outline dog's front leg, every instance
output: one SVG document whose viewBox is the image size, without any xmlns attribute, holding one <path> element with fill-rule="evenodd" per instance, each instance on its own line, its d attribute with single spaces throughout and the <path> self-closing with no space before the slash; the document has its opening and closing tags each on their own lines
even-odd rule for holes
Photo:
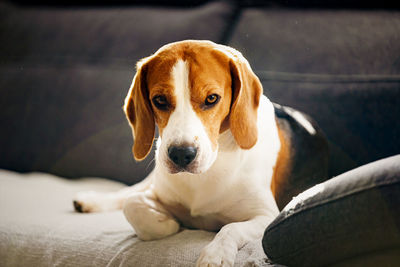
<svg viewBox="0 0 400 267">
<path fill-rule="evenodd" d="M 224 226 L 216 235 L 212 242 L 203 249 L 197 263 L 196 267 L 211 266 L 233 266 L 238 250 L 250 241 L 262 238 L 264 231 L 267 226 L 273 219 L 273 217 L 267 216 L 258 216 L 248 221 L 231 223 Z"/>
<path fill-rule="evenodd" d="M 122 209 L 125 201 L 133 192 L 143 192 L 149 189 L 151 185 L 153 173 L 151 173 L 148 177 L 139 183 L 132 186 L 126 187 L 118 191 L 114 192 L 104 192 L 88 191 L 78 192 L 75 196 L 73 200 L 73 204 L 76 211 L 85 213 L 110 211 Z"/>
<path fill-rule="evenodd" d="M 134 229 L 139 238 L 143 240 L 151 240 L 160 239 L 178 232 L 180 227 L 178 223 L 174 218 L 163 206 L 157 199 L 152 189 L 146 190 L 148 191 L 134 193 L 130 196 L 129 196 L 124 205 L 123 209 L 125 216 Z"/>
</svg>

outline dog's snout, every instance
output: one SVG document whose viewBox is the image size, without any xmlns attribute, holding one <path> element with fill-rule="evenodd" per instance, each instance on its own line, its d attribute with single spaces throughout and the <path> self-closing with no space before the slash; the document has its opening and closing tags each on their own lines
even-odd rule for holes
<svg viewBox="0 0 400 267">
<path fill-rule="evenodd" d="M 182 168 L 184 168 L 190 164 L 195 158 L 197 154 L 197 148 L 192 146 L 172 146 L 168 148 L 168 155 L 172 162 L 173 162 L 178 166 Z"/>
</svg>

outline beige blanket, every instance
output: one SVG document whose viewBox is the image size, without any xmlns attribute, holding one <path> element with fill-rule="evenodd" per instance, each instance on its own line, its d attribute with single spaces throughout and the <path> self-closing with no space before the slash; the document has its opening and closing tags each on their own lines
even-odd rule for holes
<svg viewBox="0 0 400 267">
<path fill-rule="evenodd" d="M 75 180 L 68 180 L 47 174 L 39 173 L 21 174 L 8 171 L 0 170 L 0 266 L 149 266 L 194 266 L 202 248 L 213 238 L 214 233 L 197 230 L 183 230 L 179 233 L 163 240 L 142 242 L 138 239 L 133 230 L 124 217 L 121 211 L 92 214 L 81 214 L 73 212 L 72 199 L 76 192 L 86 190 L 110 191 L 123 187 L 120 183 L 97 178 L 91 178 Z M 235 266 L 270 266 L 262 250 L 261 241 L 257 240 L 241 248 L 236 258 Z"/>
</svg>

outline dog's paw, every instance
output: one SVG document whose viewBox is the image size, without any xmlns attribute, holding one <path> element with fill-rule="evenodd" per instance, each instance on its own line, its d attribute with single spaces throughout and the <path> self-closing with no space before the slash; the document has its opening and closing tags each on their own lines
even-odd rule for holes
<svg viewBox="0 0 400 267">
<path fill-rule="evenodd" d="M 123 209 L 124 214 L 129 223 L 131 224 L 135 231 L 139 239 L 147 241 L 152 240 L 161 239 L 176 233 L 179 231 L 180 227 L 179 223 L 172 217 L 164 211 L 160 204 L 156 203 L 149 199 L 147 201 L 139 194 L 136 196 L 134 196 L 127 200 Z"/>
<path fill-rule="evenodd" d="M 231 244 L 216 242 L 212 242 L 205 247 L 202 251 L 198 260 L 195 267 L 229 267 L 234 266 L 234 263 L 237 252 L 237 248 Z"/>
<path fill-rule="evenodd" d="M 100 212 L 110 210 L 110 206 L 111 202 L 106 200 L 108 199 L 107 194 L 93 191 L 86 191 L 84 192 L 80 192 L 76 194 L 73 200 L 73 204 L 75 211 L 83 213 Z"/>
</svg>

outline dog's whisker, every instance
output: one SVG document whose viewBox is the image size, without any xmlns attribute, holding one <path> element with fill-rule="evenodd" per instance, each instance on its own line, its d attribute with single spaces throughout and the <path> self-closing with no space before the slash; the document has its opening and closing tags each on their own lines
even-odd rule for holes
<svg viewBox="0 0 400 267">
<path fill-rule="evenodd" d="M 155 158 L 152 158 L 148 164 L 147 165 L 145 169 L 146 171 L 150 168 L 153 163 L 154 161 L 155 163 Z"/>
</svg>

